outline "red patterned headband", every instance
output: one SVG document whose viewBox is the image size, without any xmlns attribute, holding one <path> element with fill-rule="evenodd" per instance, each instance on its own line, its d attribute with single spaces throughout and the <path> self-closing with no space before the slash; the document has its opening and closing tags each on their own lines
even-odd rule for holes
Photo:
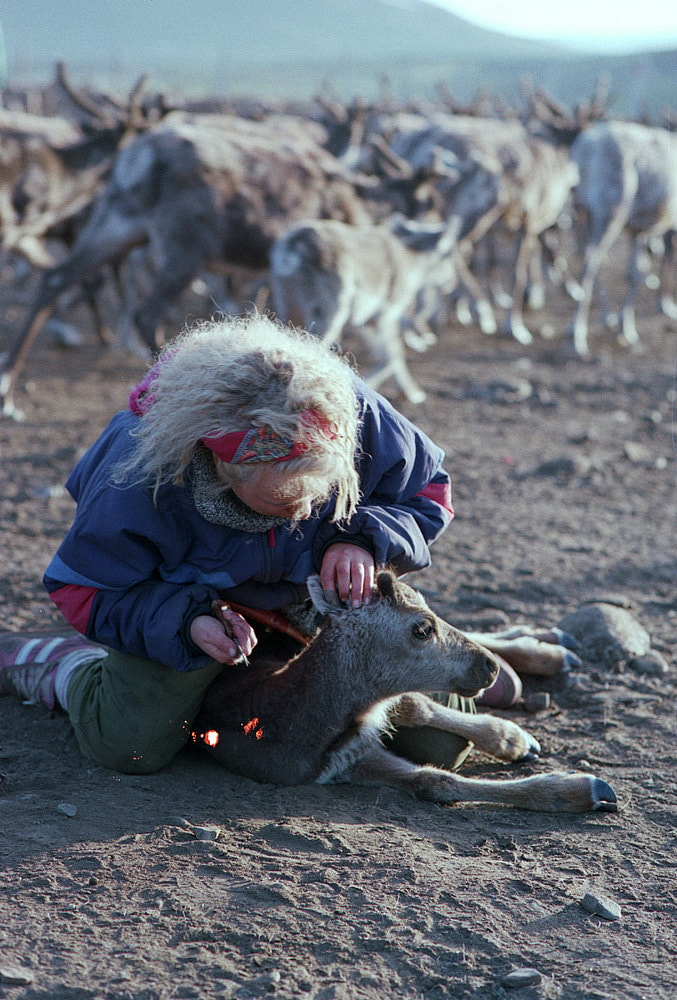
<svg viewBox="0 0 677 1000">
<path fill-rule="evenodd" d="M 201 438 L 202 443 L 227 464 L 243 464 L 276 461 L 288 461 L 304 453 L 309 447 L 306 442 L 294 440 L 280 435 L 267 425 L 263 425 L 246 430 L 211 436 Z M 317 434 L 333 439 L 336 435 L 334 429 L 319 411 L 311 409 L 298 412 L 302 423 Z"/>
</svg>

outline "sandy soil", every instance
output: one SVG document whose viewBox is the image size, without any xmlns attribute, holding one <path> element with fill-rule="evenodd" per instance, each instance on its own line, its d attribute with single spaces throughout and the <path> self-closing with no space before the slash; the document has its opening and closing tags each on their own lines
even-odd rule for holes
<svg viewBox="0 0 677 1000">
<path fill-rule="evenodd" d="M 12 1000 L 176 1000 L 270 996 L 332 1000 L 383 997 L 537 997 L 567 1000 L 671 1000 L 677 988 L 677 795 L 674 781 L 677 741 L 674 671 L 649 675 L 622 663 L 586 661 L 579 671 L 547 681 L 530 681 L 526 691 L 550 691 L 551 708 L 532 715 L 519 706 L 508 713 L 540 739 L 544 755 L 533 765 L 511 768 L 472 754 L 463 773 L 503 777 L 588 766 L 612 784 L 619 798 L 618 814 L 550 815 L 479 806 L 444 808 L 410 800 L 399 792 L 346 786 L 279 789 L 235 777 L 191 750 L 162 773 L 147 777 L 122 776 L 91 765 L 79 755 L 65 718 L 1 698 L 0 704 L 0 997 Z M 413 579 L 439 613 L 462 628 L 496 627 L 506 622 L 556 623 L 591 597 L 623 598 L 669 662 L 674 658 L 677 605 L 675 450 L 673 431 L 676 331 L 656 316 L 643 320 L 643 347 L 630 353 L 598 328 L 592 338 L 594 361 L 573 359 L 563 332 L 572 308 L 554 292 L 546 312 L 535 318 L 557 332 L 529 347 L 452 325 L 428 354 L 412 357 L 412 368 L 429 395 L 419 408 L 401 404 L 446 450 L 455 485 L 456 522 L 435 547 L 433 568 Z M 73 463 L 124 400 L 143 363 L 102 349 L 90 335 L 77 351 L 63 352 L 44 339 L 32 353 L 18 396 L 25 422 L 1 421 L 2 627 L 14 629 L 58 621 L 40 586 L 41 573 L 71 520 L 72 503 L 61 487 Z M 620 906 L 618 921 L 592 915 L 581 904 L 590 892 Z M 505 974 L 524 966 L 538 969 L 541 983 L 513 990 L 502 984 Z M 15 329 L 21 313 L 6 295 L 0 347 Z M 198 840 L 195 827 L 217 828 L 218 840 Z"/>
</svg>

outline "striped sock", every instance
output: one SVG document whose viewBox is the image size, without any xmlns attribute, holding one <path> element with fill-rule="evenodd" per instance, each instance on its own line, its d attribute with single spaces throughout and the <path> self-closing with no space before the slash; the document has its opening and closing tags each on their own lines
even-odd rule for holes
<svg viewBox="0 0 677 1000">
<path fill-rule="evenodd" d="M 98 660 L 108 654 L 105 648 L 90 646 L 89 648 L 76 650 L 68 654 L 58 662 L 54 677 L 54 691 L 57 701 L 64 711 L 68 712 L 67 693 L 68 686 L 73 673 L 84 663 Z"/>
</svg>

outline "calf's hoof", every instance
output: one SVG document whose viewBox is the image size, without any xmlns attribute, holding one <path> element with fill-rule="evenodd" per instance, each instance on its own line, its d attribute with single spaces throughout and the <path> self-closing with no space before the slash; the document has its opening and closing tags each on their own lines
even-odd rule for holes
<svg viewBox="0 0 677 1000">
<path fill-rule="evenodd" d="M 591 796 L 592 798 L 592 811 L 609 812 L 617 812 L 617 798 L 611 786 L 605 781 L 599 778 L 592 778 Z"/>
</svg>

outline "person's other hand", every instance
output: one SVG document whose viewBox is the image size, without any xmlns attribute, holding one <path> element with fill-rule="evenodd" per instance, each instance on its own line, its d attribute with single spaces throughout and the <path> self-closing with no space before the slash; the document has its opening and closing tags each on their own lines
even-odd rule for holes
<svg viewBox="0 0 677 1000">
<path fill-rule="evenodd" d="M 207 655 L 218 662 L 231 665 L 242 656 L 249 657 L 257 642 L 257 638 L 249 623 L 238 613 L 228 608 L 224 615 L 233 633 L 233 638 L 226 634 L 223 624 L 214 617 L 207 615 L 197 616 L 191 624 L 190 635 L 193 642 Z"/>
</svg>

